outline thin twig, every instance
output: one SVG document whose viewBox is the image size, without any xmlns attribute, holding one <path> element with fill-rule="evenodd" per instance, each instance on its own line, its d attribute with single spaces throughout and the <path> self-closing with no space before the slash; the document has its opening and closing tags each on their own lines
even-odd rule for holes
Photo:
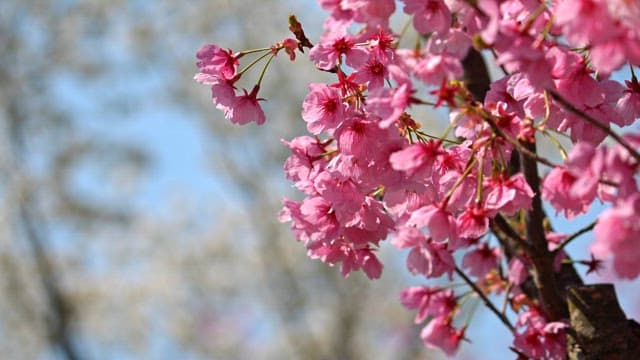
<svg viewBox="0 0 640 360">
<path fill-rule="evenodd" d="M 558 166 L 549 160 L 536 154 L 525 147 L 516 139 L 505 133 L 497 126 L 494 121 L 486 117 L 485 119 L 492 129 L 494 133 L 503 138 L 515 147 L 516 147 L 519 152 L 528 157 L 538 162 L 553 168 Z"/>
<path fill-rule="evenodd" d="M 571 242 L 583 234 L 587 232 L 592 230 L 594 228 L 597 221 L 595 221 L 590 224 L 579 230 L 574 233 L 561 242 L 557 248 L 552 251 L 554 255 L 558 253 L 562 250 Z"/>
<path fill-rule="evenodd" d="M 604 132 L 610 136 L 628 151 L 635 160 L 640 164 L 640 154 L 628 143 L 617 134 L 610 129 L 609 127 L 604 125 L 599 121 L 584 112 L 579 110 L 567 100 L 563 98 L 560 94 L 552 90 L 547 90 L 552 97 L 561 105 L 567 110 L 576 115 L 582 118 L 591 124 Z"/>
<path fill-rule="evenodd" d="M 511 332 L 515 332 L 515 329 L 506 316 L 497 309 L 491 302 L 483 292 L 471 279 L 467 277 L 465 273 L 456 266 L 455 269 L 456 273 L 466 282 L 483 301 L 488 308 L 508 327 Z"/>
<path fill-rule="evenodd" d="M 526 359 L 527 359 L 531 358 L 527 355 L 523 353 L 514 347 L 512 346 L 510 346 L 509 349 L 513 352 L 522 357 Z"/>
</svg>

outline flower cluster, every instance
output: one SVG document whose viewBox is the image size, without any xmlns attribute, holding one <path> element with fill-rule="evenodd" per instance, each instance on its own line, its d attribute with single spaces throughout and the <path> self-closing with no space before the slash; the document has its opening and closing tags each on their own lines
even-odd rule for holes
<svg viewBox="0 0 640 360">
<path fill-rule="evenodd" d="M 199 51 L 197 81 L 211 86 L 214 104 L 234 123 L 265 122 L 257 95 L 264 70 L 253 90 L 237 94 L 234 84 L 246 70 L 238 71 L 238 60 L 246 54 L 264 50 L 273 57 L 282 48 L 295 60 L 295 51 L 310 47 L 309 58 L 319 70 L 336 75 L 333 83 L 312 83 L 302 105 L 302 117 L 309 133 L 282 143 L 292 151 L 284 166 L 286 177 L 306 196 L 300 201 L 284 200 L 279 220 L 290 222 L 293 233 L 306 247 L 310 257 L 332 265 L 340 263 L 342 275 L 362 269 L 370 279 L 379 278 L 384 268 L 377 255 L 381 242 L 390 237 L 392 246 L 408 251 L 406 265 L 409 272 L 427 278 L 460 275 L 479 296 L 504 292 L 518 318 L 513 330 L 516 351 L 533 358 L 564 358 L 564 324 L 544 309 L 544 301 L 522 287 L 531 283 L 530 272 L 545 270 L 530 258 L 535 239 L 525 229 L 525 214 L 537 211 L 541 197 L 569 219 L 586 212 L 596 199 L 611 204 L 597 222 L 591 260 L 576 263 L 599 265 L 597 258 L 613 258 L 613 268 L 619 276 L 632 279 L 639 277 L 640 197 L 638 186 L 640 135 L 631 129 L 626 136 L 617 135 L 611 126 L 633 129 L 640 115 L 640 86 L 632 67 L 640 64 L 640 7 L 633 1 L 577 0 L 540 1 L 536 0 L 401 0 L 399 6 L 392 0 L 319 0 L 321 7 L 329 13 L 322 36 L 314 46 L 306 38 L 297 20 L 291 28 L 297 39 L 286 39 L 269 48 L 237 53 L 208 44 Z M 449 355 L 455 355 L 467 325 L 454 325 L 460 306 L 453 290 L 423 286 L 404 289 L 400 301 L 409 309 L 417 309 L 416 324 L 429 320 L 421 335 L 426 346 L 439 348 Z M 485 51 L 505 73 L 480 96 L 467 89 L 464 76 L 468 53 Z M 444 134 L 428 134 L 429 123 L 415 116 L 414 108 L 448 106 L 450 124 Z M 562 262 L 570 261 L 563 249 L 568 236 L 555 234 L 546 226 L 542 241 L 555 261 L 552 271 L 560 271 Z M 545 136 L 557 145 L 564 162 L 554 163 L 535 154 L 536 139 Z M 413 31 L 394 32 L 388 19 L 401 7 Z M 631 79 L 622 84 L 609 75 L 627 64 L 631 69 Z M 559 143 L 558 136 L 570 137 L 573 145 L 568 154 Z M 537 162 L 550 168 L 541 185 L 537 173 Z M 510 247 L 495 239 L 512 241 Z M 602 144 L 608 136 L 614 143 Z"/>
</svg>

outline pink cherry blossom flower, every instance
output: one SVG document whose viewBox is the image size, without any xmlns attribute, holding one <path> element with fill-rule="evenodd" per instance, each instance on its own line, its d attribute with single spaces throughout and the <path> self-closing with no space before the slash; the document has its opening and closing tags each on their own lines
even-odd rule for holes
<svg viewBox="0 0 640 360">
<path fill-rule="evenodd" d="M 196 56 L 198 60 L 197 65 L 201 73 L 195 76 L 201 80 L 207 76 L 212 76 L 219 77 L 223 79 L 231 79 L 235 76 L 238 65 L 238 56 L 233 54 L 230 49 L 226 50 L 212 44 L 206 44 L 197 52 Z"/>
<path fill-rule="evenodd" d="M 515 285 L 519 285 L 523 283 L 530 275 L 524 263 L 518 258 L 515 257 L 510 260 L 509 264 L 509 268 L 508 275 L 509 281 Z"/>
<path fill-rule="evenodd" d="M 464 268 L 469 269 L 469 274 L 480 279 L 484 278 L 487 273 L 493 269 L 497 269 L 500 256 L 500 252 L 499 248 L 489 248 L 488 244 L 483 242 L 478 245 L 473 251 L 469 252 L 464 256 L 462 264 Z"/>
<path fill-rule="evenodd" d="M 237 106 L 238 99 L 235 93 L 235 89 L 230 81 L 217 78 L 216 80 L 212 80 L 209 78 L 206 84 L 211 85 L 212 100 L 218 110 L 223 111 L 225 118 L 229 119 L 232 115 L 233 111 Z"/>
<path fill-rule="evenodd" d="M 414 69 L 414 75 L 428 85 L 440 85 L 444 79 L 452 79 L 461 77 L 463 74 L 462 66 L 459 59 L 445 54 L 435 54 L 429 56 L 418 63 Z"/>
<path fill-rule="evenodd" d="M 460 329 L 456 329 L 452 326 L 450 317 L 441 316 L 432 319 L 426 327 L 421 331 L 421 337 L 425 345 L 430 348 L 439 349 L 449 356 L 454 356 L 457 352 L 461 341 L 464 337 L 466 326 Z"/>
<path fill-rule="evenodd" d="M 564 329 L 568 328 L 568 325 L 562 322 L 547 322 L 537 309 L 534 307 L 520 314 L 516 323 L 518 330 L 515 335 L 513 344 L 518 350 L 533 359 L 540 359 L 561 360 L 566 358 L 566 337 Z"/>
<path fill-rule="evenodd" d="M 303 104 L 302 117 L 307 123 L 308 130 L 313 134 L 318 134 L 324 131 L 332 132 L 344 119 L 345 109 L 341 96 L 335 89 L 324 84 L 318 83 L 313 83 L 309 85 L 310 91 L 304 100 Z"/>
<path fill-rule="evenodd" d="M 245 95 L 236 96 L 235 103 L 229 114 L 231 122 L 241 125 L 247 124 L 250 122 L 255 122 L 259 125 L 262 125 L 265 121 L 265 115 L 258 101 L 263 101 L 264 99 L 256 97 L 260 87 L 256 85 L 250 93 L 243 89 Z"/>
<path fill-rule="evenodd" d="M 479 238 L 488 232 L 489 220 L 487 211 L 481 206 L 476 204 L 467 207 L 460 215 L 457 219 L 458 236 L 466 238 Z"/>
<path fill-rule="evenodd" d="M 408 75 L 399 67 L 395 65 L 388 65 L 387 70 L 390 77 L 399 84 L 397 87 L 391 88 L 381 87 L 370 89 L 366 102 L 366 110 L 371 113 L 381 117 L 379 124 L 380 128 L 388 128 L 398 120 L 411 103 L 411 96 L 414 91 Z"/>
<path fill-rule="evenodd" d="M 332 204 L 328 201 L 318 196 L 305 198 L 299 208 L 299 213 L 304 221 L 305 222 L 298 225 L 305 225 L 304 229 L 312 240 L 325 241 L 331 240 L 337 236 L 340 226 L 332 207 Z"/>
<path fill-rule="evenodd" d="M 442 316 L 450 316 L 457 309 L 458 303 L 452 290 L 447 290 L 437 287 L 413 286 L 402 290 L 400 296 L 401 303 L 408 309 L 418 309 L 414 322 L 417 324 L 421 323 L 429 316 L 437 317 Z"/>
<path fill-rule="evenodd" d="M 452 214 L 436 204 L 429 204 L 413 212 L 407 224 L 419 227 L 427 226 L 430 234 L 434 241 L 440 242 L 446 239 L 456 239 L 456 226 L 455 219 Z"/>
<path fill-rule="evenodd" d="M 346 64 L 354 68 L 360 67 L 368 59 L 368 54 L 364 48 L 356 46 L 356 41 L 349 35 L 345 32 L 336 32 L 334 33 L 326 33 L 321 41 L 312 48 L 309 53 L 310 59 L 321 69 L 328 70 L 333 68 L 338 64 L 342 62 L 342 57 L 344 54 Z"/>
<path fill-rule="evenodd" d="M 357 250 L 357 256 L 358 262 L 365 273 L 369 279 L 379 279 L 381 276 L 383 268 L 382 264 L 377 257 L 374 252 L 368 249 Z"/>
<path fill-rule="evenodd" d="M 591 203 L 595 198 L 600 177 L 604 170 L 604 149 L 601 148 L 597 150 L 593 145 L 587 142 L 578 142 L 571 150 L 565 163 L 569 171 L 578 177 L 571 187 L 570 192 L 572 197 L 579 199 L 584 203 Z"/>
<path fill-rule="evenodd" d="M 380 277 L 383 267 L 373 252 L 369 249 L 355 249 L 348 243 L 341 241 L 336 242 L 308 250 L 309 257 L 313 259 L 319 259 L 323 262 L 333 265 L 341 262 L 341 273 L 345 278 L 353 271 L 363 269 L 369 279 L 376 279 Z"/>
<path fill-rule="evenodd" d="M 623 120 L 623 125 L 632 125 L 640 116 L 640 83 L 634 75 L 630 81 L 624 81 L 627 87 L 624 91 L 623 96 L 618 99 L 615 107 L 617 112 L 619 113 Z"/>
<path fill-rule="evenodd" d="M 428 241 L 426 235 L 415 227 L 401 226 L 397 231 L 396 235 L 392 239 L 390 243 L 399 249 L 411 248 L 414 247 L 419 246 L 423 243 Z"/>
<path fill-rule="evenodd" d="M 394 41 L 396 37 L 395 35 L 384 28 L 380 27 L 378 32 L 373 35 L 369 41 L 370 55 L 378 58 L 384 65 L 389 65 L 394 58 L 395 58 L 396 48 Z"/>
<path fill-rule="evenodd" d="M 344 155 L 352 155 L 363 160 L 373 160 L 377 162 L 383 161 L 387 165 L 388 158 L 381 155 L 377 152 L 371 152 L 372 147 L 378 149 L 384 154 L 384 149 L 394 150 L 401 146 L 404 142 L 395 129 L 383 129 L 379 127 L 379 120 L 375 117 L 364 118 L 362 117 L 353 117 L 343 123 L 336 131 L 334 136 L 337 140 L 338 150 Z M 373 163 L 367 162 L 367 166 L 373 166 Z"/>
<path fill-rule="evenodd" d="M 373 89 L 380 88 L 384 86 L 384 82 L 388 79 L 388 73 L 386 65 L 381 62 L 376 56 L 371 56 L 364 65 L 356 70 L 354 80 L 359 83 L 368 83 L 368 88 Z"/>
<path fill-rule="evenodd" d="M 428 278 L 436 278 L 441 276 L 446 273 L 450 279 L 455 268 L 455 263 L 451 252 L 447 250 L 444 244 L 423 242 L 418 246 L 414 247 L 407 257 L 407 269 L 414 275 L 420 274 Z"/>
<path fill-rule="evenodd" d="M 405 4 L 403 11 L 408 14 L 414 15 L 413 22 L 414 28 L 419 32 L 425 34 L 433 32 L 437 32 L 442 34 L 447 32 L 451 25 L 451 12 L 443 0 L 401 0 Z"/>
<path fill-rule="evenodd" d="M 590 43 L 600 43 L 609 39 L 616 35 L 616 30 L 619 31 L 615 25 L 614 21 L 609 14 L 605 1 L 595 0 L 565 0 L 559 1 L 555 9 L 555 21 L 557 25 L 564 27 L 564 33 L 568 40 L 576 45 L 586 45 Z"/>
<path fill-rule="evenodd" d="M 523 209 L 525 210 L 530 208 L 534 194 L 521 172 L 506 179 L 502 176 L 493 177 L 486 181 L 487 186 L 485 203 L 487 209 L 503 213 L 507 215 L 513 215 L 518 211 Z"/>
<path fill-rule="evenodd" d="M 389 160 L 393 168 L 393 169 L 406 172 L 410 177 L 420 171 L 425 173 L 425 176 L 429 176 L 432 173 L 434 164 L 437 160 L 444 152 L 439 141 L 427 141 L 429 142 L 415 144 L 408 147 L 391 155 Z"/>
<path fill-rule="evenodd" d="M 588 210 L 590 203 L 571 195 L 571 188 L 577 180 L 577 177 L 564 168 L 556 167 L 550 171 L 544 179 L 541 190 L 542 198 L 550 202 L 552 206 L 556 209 L 557 213 L 562 212 L 567 219 L 571 219 L 580 214 L 584 213 Z"/>
<path fill-rule="evenodd" d="M 371 25 L 387 25 L 389 18 L 396 10 L 394 0 L 379 0 L 375 1 L 365 0 L 342 0 L 341 5 L 344 9 L 352 11 L 354 21 Z"/>
<path fill-rule="evenodd" d="M 325 146 L 318 139 L 307 136 L 301 136 L 295 138 L 289 142 L 283 140 L 282 143 L 290 149 L 293 154 L 285 160 L 284 169 L 287 179 L 293 182 L 298 189 L 310 195 L 315 194 L 314 180 L 320 171 L 324 170 L 327 161 L 321 155 L 326 152 Z"/>
<path fill-rule="evenodd" d="M 325 30 L 338 31 L 345 31 L 348 27 L 353 21 L 354 14 L 352 10 L 347 9 L 342 6 L 342 0 L 318 0 L 319 5 L 325 10 L 329 11 L 332 14 L 324 21 L 323 27 Z"/>
<path fill-rule="evenodd" d="M 640 194 L 637 193 L 622 201 L 615 206 L 604 211 L 599 217 L 594 229 L 596 240 L 591 246 L 591 252 L 598 258 L 604 259 L 613 257 L 613 268 L 617 274 L 622 278 L 632 279 L 637 278 L 640 274 L 640 264 L 638 260 L 640 257 L 640 248 L 637 241 L 640 237 L 640 203 Z"/>
</svg>

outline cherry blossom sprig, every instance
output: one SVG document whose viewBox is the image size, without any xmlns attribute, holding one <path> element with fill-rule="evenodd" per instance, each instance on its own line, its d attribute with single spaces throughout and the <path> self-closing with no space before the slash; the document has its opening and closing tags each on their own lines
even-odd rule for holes
<svg viewBox="0 0 640 360">
<path fill-rule="evenodd" d="M 389 17 L 398 10 L 394 0 L 318 0 L 327 14 L 323 33 L 314 45 L 306 36 L 298 19 L 290 16 L 289 27 L 295 38 L 287 38 L 269 47 L 237 53 L 208 44 L 197 53 L 199 71 L 195 80 L 211 87 L 213 103 L 235 124 L 265 123 L 257 92 L 271 62 L 283 49 L 292 61 L 306 48 L 317 69 L 336 77 L 329 83 L 311 83 L 300 113 L 309 133 L 282 143 L 292 151 L 284 166 L 286 176 L 306 197 L 300 201 L 284 200 L 280 220 L 290 222 L 295 237 L 306 246 L 309 257 L 338 266 L 344 276 L 361 269 L 371 279 L 382 277 L 383 265 L 377 254 L 387 237 L 395 248 L 408 250 L 406 268 L 411 274 L 429 279 L 458 274 L 470 289 L 514 334 L 513 350 L 520 356 L 541 359 L 561 359 L 565 356 L 566 305 L 560 273 L 564 264 L 584 264 L 594 271 L 610 258 L 616 275 L 633 280 L 640 276 L 639 245 L 640 194 L 638 188 L 640 135 L 636 127 L 640 113 L 640 86 L 633 68 L 640 65 L 640 4 L 622 0 L 530 0 L 400 0 L 407 24 L 397 35 L 390 26 Z M 455 356 L 469 324 L 457 325 L 456 317 L 465 304 L 452 288 L 421 286 L 403 290 L 400 301 L 409 309 L 417 309 L 416 323 L 427 322 L 420 335 L 425 344 Z M 585 213 L 596 199 L 609 205 L 596 222 L 569 236 L 552 232 L 541 205 L 544 200 L 568 220 Z M 490 54 L 505 76 L 478 89 L 473 88 L 469 56 L 480 51 Z M 595 234 L 590 260 L 569 261 L 565 245 L 592 228 Z M 441 136 L 430 134 L 430 120 L 416 116 L 415 107 L 447 108 L 450 122 Z M 550 137 L 563 161 L 556 163 L 537 154 L 536 133 Z M 265 60 L 254 89 L 237 94 L 235 82 Z M 632 78 L 623 84 L 608 75 L 628 64 Z M 504 292 L 503 310 L 497 310 L 488 296 Z M 239 59 L 249 54 L 262 54 L 238 72 Z M 555 136 L 570 138 L 573 148 L 565 150 Z M 551 169 L 541 179 L 537 164 Z M 406 40 L 413 30 L 416 42 L 404 47 Z M 615 124 L 627 132 L 620 136 L 610 128 Z M 507 306 L 518 320 L 511 326 Z M 607 137 L 614 139 L 613 146 L 602 143 Z"/>
</svg>

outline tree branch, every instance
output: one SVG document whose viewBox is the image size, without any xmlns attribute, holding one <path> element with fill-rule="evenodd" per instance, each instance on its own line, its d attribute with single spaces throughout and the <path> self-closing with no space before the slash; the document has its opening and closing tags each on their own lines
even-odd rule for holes
<svg viewBox="0 0 640 360">
<path fill-rule="evenodd" d="M 456 265 L 455 271 L 473 290 L 482 300 L 485 304 L 505 325 L 511 332 L 515 332 L 515 329 L 504 314 L 498 310 L 479 287 L 461 270 Z"/>
<path fill-rule="evenodd" d="M 583 234 L 587 232 L 592 230 L 594 228 L 597 221 L 595 221 L 590 224 L 572 234 L 559 244 L 557 248 L 552 251 L 554 255 L 558 253 L 564 249 L 569 243 Z"/>
<path fill-rule="evenodd" d="M 563 98 L 560 94 L 552 90 L 547 90 L 552 97 L 561 105 L 567 110 L 572 113 L 580 117 L 607 134 L 611 137 L 627 150 L 634 159 L 640 164 L 640 154 L 628 143 L 620 136 L 614 132 L 607 126 L 603 125 L 601 122 L 589 115 L 584 112 L 579 110 L 567 100 Z"/>
<path fill-rule="evenodd" d="M 550 321 L 556 321 L 568 317 L 566 303 L 560 295 L 553 268 L 553 262 L 554 258 L 549 250 L 544 230 L 544 226 L 543 222 L 545 217 L 542 207 L 542 203 L 540 193 L 540 181 L 536 162 L 523 154 L 521 154 L 522 171 L 527 182 L 535 194 L 532 200 L 531 210 L 527 211 L 525 223 L 527 238 L 527 242 L 532 246 L 532 250 L 529 255 L 533 265 L 533 279 L 540 296 L 540 302 Z M 536 146 L 535 142 L 526 142 L 522 141 L 520 145 L 532 153 L 536 153 Z"/>
<path fill-rule="evenodd" d="M 572 329 L 568 333 L 568 354 L 570 360 L 597 359 L 622 360 L 640 358 L 640 336 L 637 330 L 640 326 L 637 322 L 627 319 L 618 302 L 613 285 L 609 284 L 595 284 L 583 286 L 572 286 L 568 288 L 568 304 Z"/>
</svg>

